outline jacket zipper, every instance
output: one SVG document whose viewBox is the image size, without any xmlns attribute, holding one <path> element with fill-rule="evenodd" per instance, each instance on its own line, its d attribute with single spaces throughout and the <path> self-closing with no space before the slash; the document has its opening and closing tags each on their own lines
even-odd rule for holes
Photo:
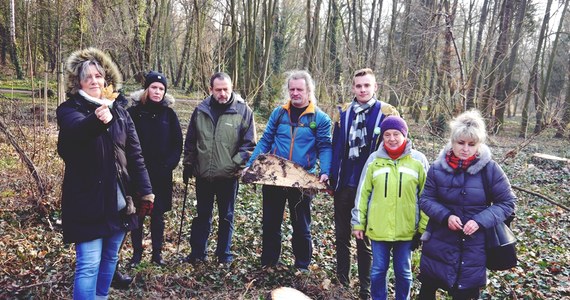
<svg viewBox="0 0 570 300">
<path fill-rule="evenodd" d="M 402 174 L 400 171 L 399 176 L 399 198 L 403 197 L 402 196 Z"/>
<path fill-rule="evenodd" d="M 388 182 L 388 177 L 389 173 L 384 173 L 386 174 L 385 177 L 385 192 L 384 197 L 387 198 Z"/>
<path fill-rule="evenodd" d="M 292 160 L 293 160 L 292 157 L 294 144 L 296 131 L 296 127 L 294 130 L 292 126 L 290 127 L 291 137 L 290 147 L 289 158 L 287 159 Z"/>
</svg>

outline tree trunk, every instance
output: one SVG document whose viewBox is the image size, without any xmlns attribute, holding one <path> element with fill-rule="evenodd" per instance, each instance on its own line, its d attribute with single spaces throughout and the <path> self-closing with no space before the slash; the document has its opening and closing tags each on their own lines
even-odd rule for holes
<svg viewBox="0 0 570 300">
<path fill-rule="evenodd" d="M 370 58 L 371 56 L 371 52 L 374 51 L 371 47 L 372 43 L 372 38 L 373 32 L 372 28 L 374 28 L 374 21 L 377 13 L 376 10 L 377 0 L 373 0 L 372 3 L 371 10 L 372 14 L 371 12 L 368 22 L 368 26 L 365 51 L 365 61 L 367 65 L 371 64 Z"/>
<path fill-rule="evenodd" d="M 14 0 L 10 0 L 10 42 L 11 40 L 10 47 L 11 48 L 10 55 L 16 71 L 17 79 L 21 81 L 24 77 L 24 74 L 20 64 L 19 57 L 19 53 L 18 46 L 15 33 L 16 29 L 15 20 L 15 15 L 16 13 Z"/>
<path fill-rule="evenodd" d="M 544 119 L 545 108 L 547 104 L 547 99 L 543 97 L 539 90 L 538 83 L 538 71 L 540 52 L 548 29 L 548 25 L 550 22 L 550 11 L 553 0 L 548 0 L 544 18 L 539 39 L 539 47 L 537 48 L 536 67 L 536 80 L 534 83 L 535 88 L 534 93 L 534 97 L 536 112 L 536 122 L 534 130 L 534 134 L 535 133 L 541 132 L 544 125 L 545 120 Z M 548 83 L 544 82 L 543 85 Z M 541 52 L 544 53 L 544 51 Z M 544 54 L 543 57 L 544 60 Z"/>
<path fill-rule="evenodd" d="M 566 133 L 570 124 L 570 83 L 566 82 L 566 92 L 564 104 L 564 111 L 562 119 L 560 123 L 562 123 L 558 126 L 557 131 L 555 137 L 558 138 L 563 138 L 565 133 Z M 567 72 L 567 78 L 570 78 L 570 57 L 568 61 Z M 569 134 L 569 138 L 570 140 L 570 136 Z"/>
<path fill-rule="evenodd" d="M 186 20 L 186 31 L 184 41 L 184 47 L 181 55 L 181 59 L 176 76 L 174 79 L 174 85 L 182 88 L 186 87 L 182 83 L 184 78 L 187 76 L 186 72 L 190 57 L 190 48 L 192 44 L 192 27 L 193 23 L 189 20 Z M 188 8 L 188 16 L 192 16 L 192 12 Z"/>
<path fill-rule="evenodd" d="M 381 17 L 383 6 L 383 0 L 379 0 L 377 12 L 377 19 L 375 23 L 374 34 L 374 39 L 372 49 L 373 47 L 373 53 L 370 64 L 372 69 L 376 68 L 378 54 L 379 52 L 379 42 L 381 27 Z"/>
<path fill-rule="evenodd" d="M 561 33 L 563 32 L 563 26 L 565 19 L 565 15 L 568 8 L 569 0 L 565 0 L 564 7 L 561 12 L 560 21 L 556 32 L 554 41 L 551 47 L 551 55 L 550 55 L 545 77 L 543 82 L 541 94 L 541 99 L 543 100 L 542 111 L 540 112 L 543 123 L 545 120 L 544 115 L 547 107 L 549 103 L 547 94 L 549 85 L 556 56 Z M 568 35 L 567 31 L 565 34 Z"/>
<path fill-rule="evenodd" d="M 495 86 L 493 98 L 497 101 L 496 105 L 497 109 L 501 109 L 501 114 L 504 113 L 504 107 L 506 99 L 504 87 L 505 85 L 503 78 L 505 77 L 505 62 L 510 41 L 511 22 L 513 14 L 513 0 L 504 0 L 500 16 L 499 35 L 494 56 L 491 65 L 496 69 L 489 75 L 489 87 Z M 493 109 L 494 106 L 492 102 L 487 112 L 490 119 L 487 126 L 492 129 L 493 132 L 497 132 L 502 124 L 494 118 Z M 497 79 L 495 83 L 492 82 Z"/>
<path fill-rule="evenodd" d="M 236 0 L 230 0 L 230 7 L 231 29 L 231 47 L 230 45 L 231 53 L 230 67 L 231 73 L 231 77 L 235 86 L 239 86 L 241 78 L 239 78 L 239 69 L 240 45 L 239 41 L 240 39 L 240 35 L 238 31 L 238 18 L 236 6 L 237 5 Z"/>
<path fill-rule="evenodd" d="M 277 4 L 278 6 L 278 0 L 267 0 L 262 3 L 263 9 L 263 28 L 262 35 L 263 49 L 261 49 L 262 53 L 262 59 L 260 68 L 260 72 L 257 83 L 257 87 L 259 88 L 254 101 L 256 107 L 260 107 L 261 101 L 265 98 L 265 94 L 267 87 L 266 81 L 268 76 L 269 66 L 269 61 L 272 45 L 274 33 L 273 29 L 274 21 L 273 19 L 275 15 Z"/>
<path fill-rule="evenodd" d="M 397 82 L 396 58 L 394 56 L 395 47 L 396 43 L 395 38 L 397 22 L 398 12 L 398 0 L 393 0 L 392 5 L 392 10 L 390 26 L 388 37 L 386 52 L 386 66 L 385 68 L 386 72 L 387 80 L 384 80 L 388 83 L 389 91 L 389 98 L 388 102 L 395 107 L 399 106 L 398 96 L 394 88 Z"/>
<path fill-rule="evenodd" d="M 475 101 L 476 91 L 478 84 L 479 73 L 481 68 L 480 60 L 482 44 L 483 34 L 487 20 L 487 17 L 489 9 L 489 0 L 484 0 L 481 10 L 481 14 L 479 19 L 479 23 L 474 55 L 473 60 L 473 65 L 471 73 L 469 77 L 468 84 L 468 90 L 466 100 L 466 108 L 470 109 L 475 107 Z"/>
<path fill-rule="evenodd" d="M 538 42 L 530 75 L 527 87 L 526 97 L 523 106 L 521 125 L 519 133 L 519 137 L 525 137 L 528 124 L 528 108 L 531 96 L 533 96 L 536 110 L 536 123 L 534 131 L 536 133 L 542 131 L 542 116 L 541 112 L 542 101 L 539 97 L 538 82 L 538 69 L 540 61 L 542 46 L 544 40 L 550 17 L 550 10 L 553 0 L 548 0 L 539 36 Z"/>
<path fill-rule="evenodd" d="M 503 104 L 497 107 L 496 116 L 499 123 L 504 124 L 504 116 L 505 110 L 510 104 L 511 100 L 514 96 L 514 90 L 512 86 L 512 78 L 513 72 L 515 68 L 515 64 L 517 60 L 519 45 L 523 44 L 522 43 L 522 33 L 524 17 L 526 13 L 527 4 L 527 0 L 519 0 L 515 23 L 514 24 L 515 32 L 512 41 L 512 45 L 511 52 L 509 58 L 509 62 L 506 71 L 505 83 L 504 90 L 501 96 L 505 97 Z"/>
</svg>

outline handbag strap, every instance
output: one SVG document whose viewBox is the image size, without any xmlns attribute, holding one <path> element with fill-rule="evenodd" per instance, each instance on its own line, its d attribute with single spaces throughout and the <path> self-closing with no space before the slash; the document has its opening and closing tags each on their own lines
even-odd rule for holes
<svg viewBox="0 0 570 300">
<path fill-rule="evenodd" d="M 486 165 L 481 169 L 481 173 L 483 184 L 483 186 L 486 198 L 487 204 L 487 206 L 491 206 L 493 201 L 492 200 L 492 195 L 490 191 L 489 184 L 487 173 L 487 165 Z"/>
<path fill-rule="evenodd" d="M 494 201 L 492 201 L 493 197 L 493 196 L 490 190 L 490 186 L 491 182 L 488 181 L 487 166 L 486 164 L 481 170 L 481 174 L 483 182 L 483 186 L 486 198 L 487 204 L 487 206 L 491 206 Z M 510 229 L 510 225 L 516 216 L 514 212 L 511 215 L 504 220 L 504 222 Z"/>
</svg>

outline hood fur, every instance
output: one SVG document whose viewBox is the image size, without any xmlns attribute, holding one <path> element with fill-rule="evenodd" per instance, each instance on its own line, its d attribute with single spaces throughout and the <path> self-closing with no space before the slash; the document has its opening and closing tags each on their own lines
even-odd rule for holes
<svg viewBox="0 0 570 300">
<path fill-rule="evenodd" d="M 67 84 L 67 92 L 73 94 L 77 94 L 80 87 L 80 79 L 79 77 L 80 67 L 83 62 L 92 59 L 97 61 L 102 66 L 105 71 L 105 79 L 107 86 L 112 84 L 115 90 L 119 90 L 122 86 L 123 78 L 117 66 L 109 56 L 102 51 L 95 48 L 91 47 L 85 49 L 74 51 L 76 52 L 71 53 L 66 62 Z"/>
<path fill-rule="evenodd" d="M 130 93 L 129 99 L 133 102 L 131 106 L 136 106 L 141 104 L 141 98 L 144 92 L 144 89 L 143 89 Z M 164 96 L 162 103 L 164 106 L 171 107 L 175 104 L 175 99 L 171 94 L 167 93 Z"/>
<path fill-rule="evenodd" d="M 490 162 L 492 158 L 491 152 L 489 148 L 486 144 L 481 144 L 479 150 L 479 156 L 478 160 L 465 171 L 470 174 L 476 174 L 484 168 L 486 164 Z M 447 153 L 451 150 L 451 143 L 448 143 L 442 150 L 434 164 L 440 164 L 447 172 L 452 173 L 455 171 L 450 167 L 446 161 L 445 157 Z"/>
</svg>

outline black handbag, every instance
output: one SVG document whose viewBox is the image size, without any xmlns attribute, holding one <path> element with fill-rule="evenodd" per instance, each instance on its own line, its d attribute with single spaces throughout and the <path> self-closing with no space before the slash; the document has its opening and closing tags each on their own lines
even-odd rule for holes
<svg viewBox="0 0 570 300">
<path fill-rule="evenodd" d="M 486 267 L 490 270 L 507 270 L 516 266 L 518 261 L 516 253 L 516 237 L 508 226 L 503 221 L 494 227 L 485 230 L 486 246 Z"/>
<path fill-rule="evenodd" d="M 486 267 L 490 270 L 507 270 L 517 266 L 518 261 L 516 253 L 516 244 L 517 240 L 514 234 L 511 230 L 509 226 L 515 216 L 514 213 L 503 222 L 501 222 L 494 227 L 486 229 L 485 233 L 486 251 Z M 488 190 L 487 171 L 485 166 L 481 171 L 486 197 L 489 205 L 491 205 L 492 194 Z"/>
</svg>

